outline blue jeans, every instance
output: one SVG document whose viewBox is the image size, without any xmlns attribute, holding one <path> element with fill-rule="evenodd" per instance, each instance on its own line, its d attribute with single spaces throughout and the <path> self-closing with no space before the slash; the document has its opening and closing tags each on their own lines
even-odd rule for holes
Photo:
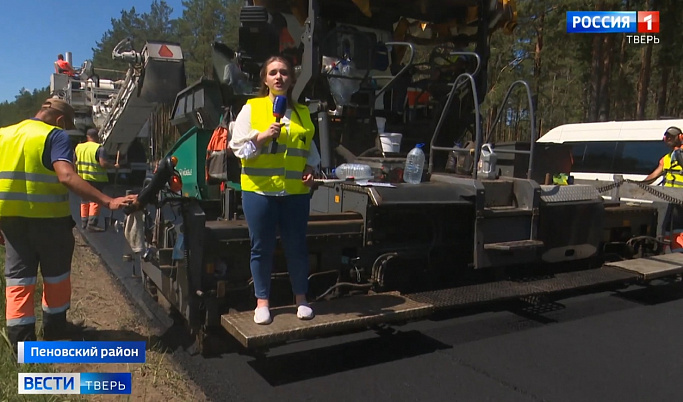
<svg viewBox="0 0 683 402">
<path fill-rule="evenodd" d="M 293 293 L 297 295 L 306 294 L 308 290 L 308 283 L 309 265 L 306 235 L 310 203 L 310 194 L 279 196 L 267 196 L 245 191 L 242 195 L 243 208 L 249 229 L 251 244 L 251 253 L 250 266 L 253 278 L 256 298 L 261 299 L 268 299 L 270 294 L 271 276 L 276 245 L 278 228 L 283 245 Z"/>
</svg>

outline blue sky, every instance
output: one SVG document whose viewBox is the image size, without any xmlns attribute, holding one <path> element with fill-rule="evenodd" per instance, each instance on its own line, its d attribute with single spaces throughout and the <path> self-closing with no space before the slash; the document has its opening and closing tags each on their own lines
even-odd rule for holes
<svg viewBox="0 0 683 402">
<path fill-rule="evenodd" d="M 54 70 L 53 64 L 58 53 L 72 52 L 74 65 L 79 66 L 86 60 L 92 58 L 92 50 L 101 39 L 103 34 L 112 27 L 111 20 L 120 18 L 122 10 L 130 10 L 133 6 L 139 14 L 150 12 L 151 0 L 0 0 L 0 37 L 3 41 L 0 46 L 5 72 L 0 80 L 0 102 L 13 101 L 23 87 L 29 90 L 49 86 L 50 75 Z M 172 19 L 182 16 L 182 0 L 165 0 L 173 10 Z"/>
</svg>

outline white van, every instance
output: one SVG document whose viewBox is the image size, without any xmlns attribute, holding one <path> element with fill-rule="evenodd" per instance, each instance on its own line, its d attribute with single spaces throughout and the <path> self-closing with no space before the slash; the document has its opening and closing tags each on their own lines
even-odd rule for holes
<svg viewBox="0 0 683 402">
<path fill-rule="evenodd" d="M 667 128 L 674 126 L 683 129 L 683 119 L 668 119 L 664 120 L 630 121 L 568 124 L 554 128 L 538 139 L 537 143 L 554 143 L 571 145 L 573 161 L 571 174 L 577 179 L 612 181 L 614 174 L 623 175 L 625 179 L 642 180 L 657 167 L 660 159 L 672 150 L 663 142 L 663 135 Z"/>
</svg>

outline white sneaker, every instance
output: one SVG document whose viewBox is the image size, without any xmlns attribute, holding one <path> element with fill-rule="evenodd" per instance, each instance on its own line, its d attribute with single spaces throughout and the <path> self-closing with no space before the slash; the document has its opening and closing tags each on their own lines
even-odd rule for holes
<svg viewBox="0 0 683 402">
<path fill-rule="evenodd" d="M 302 320 L 309 320 L 313 318 L 315 316 L 310 306 L 306 304 L 302 304 L 297 307 L 297 317 Z"/>
<path fill-rule="evenodd" d="M 267 325 L 271 323 L 272 319 L 270 314 L 269 307 L 265 306 L 267 307 L 257 307 L 254 311 L 254 321 L 256 324 L 263 325 Z"/>
</svg>

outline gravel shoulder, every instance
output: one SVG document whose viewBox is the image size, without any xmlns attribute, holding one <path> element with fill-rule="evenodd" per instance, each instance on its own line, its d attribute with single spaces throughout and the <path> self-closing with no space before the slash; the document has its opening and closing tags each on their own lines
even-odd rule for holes
<svg viewBox="0 0 683 402">
<path fill-rule="evenodd" d="M 54 370 L 60 372 L 131 372 L 133 380 L 131 400 L 150 401 L 204 401 L 208 400 L 200 388 L 190 380 L 179 365 L 172 358 L 172 351 L 167 351 L 156 330 L 146 315 L 142 314 L 107 268 L 99 256 L 95 254 L 75 228 L 76 245 L 72 265 L 72 306 L 68 314 L 70 320 L 84 320 L 86 326 L 93 327 L 93 331 L 84 332 L 84 340 L 117 341 L 147 341 L 146 364 L 65 364 L 55 365 Z M 110 396 L 101 395 L 87 398 L 91 400 L 121 400 Z"/>
</svg>

